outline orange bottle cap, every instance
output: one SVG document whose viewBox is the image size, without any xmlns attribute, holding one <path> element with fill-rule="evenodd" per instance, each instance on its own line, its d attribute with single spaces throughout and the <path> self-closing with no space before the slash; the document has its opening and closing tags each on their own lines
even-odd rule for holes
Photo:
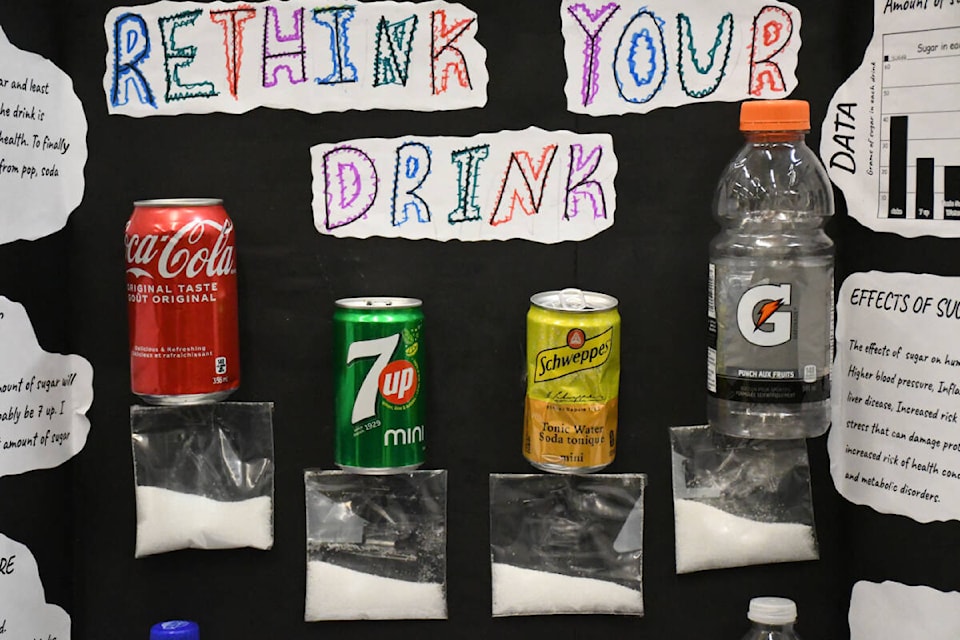
<svg viewBox="0 0 960 640">
<path fill-rule="evenodd" d="M 808 131 L 810 127 L 809 102 L 802 100 L 758 100 L 742 102 L 740 113 L 740 131 Z"/>
</svg>

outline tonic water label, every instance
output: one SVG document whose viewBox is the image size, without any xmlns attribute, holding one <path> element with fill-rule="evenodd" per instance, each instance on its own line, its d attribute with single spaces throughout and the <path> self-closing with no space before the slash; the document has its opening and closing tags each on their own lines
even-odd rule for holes
<svg viewBox="0 0 960 640">
<path fill-rule="evenodd" d="M 525 404 L 523 452 L 527 459 L 536 464 L 572 468 L 596 469 L 610 464 L 615 457 L 620 363 L 620 325 L 618 313 L 614 310 L 590 314 L 565 314 L 533 307 L 528 316 L 528 343 L 527 390 Z"/>
<path fill-rule="evenodd" d="M 795 262 L 781 267 L 762 267 L 730 260 L 710 263 L 708 310 L 708 366 L 707 387 L 711 396 L 722 400 L 756 403 L 787 403 L 822 402 L 830 397 L 830 369 L 833 357 L 833 265 L 826 261 Z"/>
</svg>

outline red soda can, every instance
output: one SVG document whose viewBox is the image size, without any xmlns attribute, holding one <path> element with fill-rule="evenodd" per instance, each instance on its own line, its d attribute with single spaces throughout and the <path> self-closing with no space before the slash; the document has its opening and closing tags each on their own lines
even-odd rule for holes
<svg viewBox="0 0 960 640">
<path fill-rule="evenodd" d="M 162 405 L 185 405 L 223 400 L 240 385 L 235 235 L 233 224 L 219 199 L 162 199 L 137 201 L 125 230 L 126 272 L 132 392 L 148 403 Z"/>
</svg>

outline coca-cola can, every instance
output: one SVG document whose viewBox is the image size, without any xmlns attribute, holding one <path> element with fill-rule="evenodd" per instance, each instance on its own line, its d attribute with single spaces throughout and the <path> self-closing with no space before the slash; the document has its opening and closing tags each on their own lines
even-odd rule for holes
<svg viewBox="0 0 960 640">
<path fill-rule="evenodd" d="M 126 273 L 132 391 L 146 402 L 161 405 L 185 405 L 223 400 L 239 386 L 240 376 L 235 236 L 233 224 L 220 199 L 158 199 L 137 201 L 125 231 Z"/>
</svg>

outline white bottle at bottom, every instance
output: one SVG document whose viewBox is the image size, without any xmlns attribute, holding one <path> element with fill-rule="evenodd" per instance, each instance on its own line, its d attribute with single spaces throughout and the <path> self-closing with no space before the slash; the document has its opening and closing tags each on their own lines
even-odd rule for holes
<svg viewBox="0 0 960 640">
<path fill-rule="evenodd" d="M 795 603 L 790 599 L 778 597 L 757 597 L 751 599 L 747 617 L 753 624 L 752 628 L 741 640 L 801 640 L 794 629 L 797 618 L 797 608 Z"/>
</svg>

